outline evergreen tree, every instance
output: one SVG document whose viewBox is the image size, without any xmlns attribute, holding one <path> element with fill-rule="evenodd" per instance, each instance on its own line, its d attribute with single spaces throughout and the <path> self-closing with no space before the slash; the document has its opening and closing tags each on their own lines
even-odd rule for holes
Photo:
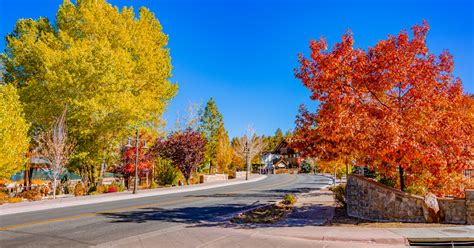
<svg viewBox="0 0 474 248">
<path fill-rule="evenodd" d="M 199 130 L 207 140 L 206 150 L 205 155 L 206 161 L 210 164 L 209 170 L 209 174 L 213 173 L 212 172 L 213 166 L 216 161 L 217 153 L 217 149 L 219 137 L 219 133 L 218 131 L 220 126 L 224 127 L 223 126 L 223 118 L 221 114 L 218 110 L 214 100 L 210 98 L 205 107 L 204 110 L 201 111 L 199 119 L 200 125 Z"/>
</svg>

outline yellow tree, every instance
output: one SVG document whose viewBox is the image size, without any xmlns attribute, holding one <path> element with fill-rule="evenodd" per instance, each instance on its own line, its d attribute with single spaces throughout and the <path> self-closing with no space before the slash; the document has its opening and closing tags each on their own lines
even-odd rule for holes
<svg viewBox="0 0 474 248">
<path fill-rule="evenodd" d="M 21 104 L 16 89 L 11 85 L 3 85 L 0 81 L 0 161 L 0 178 L 8 178 L 13 174 L 21 169 L 26 160 L 25 155 L 28 149 L 29 139 L 27 135 L 29 126 L 25 120 Z"/>
<path fill-rule="evenodd" d="M 227 132 L 222 124 L 218 127 L 217 135 L 216 158 L 217 165 L 218 171 L 223 172 L 223 173 L 228 172 L 229 166 L 231 164 L 233 156 L 233 150 L 231 146 L 230 145 L 229 137 Z"/>
<path fill-rule="evenodd" d="M 162 31 L 161 25 L 152 12 L 143 7 L 139 9 L 137 17 L 133 8 L 124 8 L 120 10 L 103 0 L 79 0 L 74 4 L 67 0 L 59 8 L 54 26 L 46 17 L 37 20 L 23 19 L 18 21 L 13 32 L 7 36 L 6 52 L 3 56 L 6 70 L 5 81 L 18 87 L 21 100 L 24 104 L 27 118 L 35 127 L 41 129 L 49 126 L 67 105 L 68 111 L 67 121 L 71 138 L 77 142 L 76 151 L 73 157 L 73 163 L 80 172 L 87 175 L 92 182 L 96 180 L 100 165 L 110 157 L 117 157 L 118 147 L 130 132 L 130 127 L 152 123 L 158 123 L 168 103 L 176 94 L 177 86 L 169 81 L 171 74 L 171 65 L 169 51 L 167 47 L 168 37 Z"/>
</svg>

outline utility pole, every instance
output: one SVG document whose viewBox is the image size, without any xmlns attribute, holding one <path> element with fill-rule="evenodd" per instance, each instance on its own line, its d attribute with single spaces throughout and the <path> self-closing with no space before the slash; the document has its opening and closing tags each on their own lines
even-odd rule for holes
<svg viewBox="0 0 474 248">
<path fill-rule="evenodd" d="M 138 170 L 139 152 L 138 148 L 139 146 L 139 132 L 137 127 L 136 130 L 136 134 L 135 151 L 136 155 L 135 160 L 135 170 L 134 187 L 133 194 L 135 194 L 137 193 L 138 183 Z"/>
<path fill-rule="evenodd" d="M 246 141 L 244 149 L 244 151 L 246 155 L 247 172 L 246 173 L 246 180 L 249 180 L 250 175 L 250 171 L 249 150 L 248 141 Z"/>
<path fill-rule="evenodd" d="M 138 189 L 138 173 L 139 153 L 139 149 L 140 141 L 142 141 L 144 142 L 142 148 L 142 149 L 146 149 L 148 148 L 145 139 L 139 139 L 139 131 L 137 127 L 136 130 L 136 137 L 132 139 L 129 136 L 127 145 L 124 146 L 129 149 L 133 147 L 135 148 L 135 172 L 134 183 L 133 194 L 136 194 Z M 132 140 L 135 139 L 135 143 L 134 147 L 132 144 Z"/>
</svg>

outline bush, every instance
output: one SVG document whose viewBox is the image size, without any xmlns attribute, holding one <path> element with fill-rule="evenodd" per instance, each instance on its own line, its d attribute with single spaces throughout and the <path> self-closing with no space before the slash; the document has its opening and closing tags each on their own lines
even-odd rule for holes
<svg viewBox="0 0 474 248">
<path fill-rule="evenodd" d="M 107 193 L 113 193 L 118 192 L 118 188 L 117 185 L 112 184 L 112 185 L 109 186 L 107 190 Z"/>
<path fill-rule="evenodd" d="M 107 193 L 108 189 L 107 186 L 101 185 L 100 185 L 96 187 L 96 192 L 99 194 Z"/>
<path fill-rule="evenodd" d="M 20 194 L 20 197 L 26 199 L 30 201 L 37 201 L 42 199 L 41 194 L 38 190 L 34 189 L 35 190 L 29 190 L 25 191 Z"/>
<path fill-rule="evenodd" d="M 412 194 L 421 196 L 425 196 L 428 192 L 428 190 L 425 186 L 421 185 L 411 185 L 406 187 L 405 192 Z"/>
<path fill-rule="evenodd" d="M 81 196 L 85 195 L 86 191 L 86 190 L 82 184 L 83 183 L 77 183 L 75 186 L 74 191 L 74 195 L 77 196 Z"/>
<path fill-rule="evenodd" d="M 311 173 L 312 171 L 312 167 L 311 162 L 307 159 L 306 159 L 302 162 L 301 167 L 301 173 Z"/>
<path fill-rule="evenodd" d="M 118 190 L 119 192 L 123 192 L 125 190 L 125 186 L 123 184 L 119 183 L 118 186 Z"/>
<path fill-rule="evenodd" d="M 297 199 L 295 195 L 293 194 L 286 194 L 283 199 L 282 203 L 286 205 L 294 205 L 297 201 Z"/>
<path fill-rule="evenodd" d="M 385 185 L 393 188 L 395 186 L 396 182 L 392 179 L 386 178 L 387 177 L 383 177 L 381 178 L 377 181 Z"/>
<path fill-rule="evenodd" d="M 0 192 L 0 205 L 2 204 L 7 200 L 8 196 L 6 193 L 2 192 Z"/>
<path fill-rule="evenodd" d="M 179 170 L 173 165 L 171 161 L 166 159 L 160 158 L 158 158 L 156 162 L 157 176 L 158 174 L 157 178 L 158 182 L 162 185 L 170 185 L 177 184 L 178 179 L 180 174 Z"/>
<path fill-rule="evenodd" d="M 329 189 L 334 193 L 334 197 L 336 202 L 339 206 L 346 207 L 346 197 L 345 199 L 346 193 L 346 184 L 338 184 L 340 185 L 330 187 Z"/>
<path fill-rule="evenodd" d="M 91 185 L 93 186 L 90 186 L 87 192 L 87 194 L 90 194 L 88 195 L 92 194 L 92 193 L 97 191 L 97 186 L 95 185 Z"/>
<path fill-rule="evenodd" d="M 17 203 L 22 202 L 22 198 L 18 197 L 11 197 L 13 198 L 8 198 L 8 203 Z"/>
</svg>

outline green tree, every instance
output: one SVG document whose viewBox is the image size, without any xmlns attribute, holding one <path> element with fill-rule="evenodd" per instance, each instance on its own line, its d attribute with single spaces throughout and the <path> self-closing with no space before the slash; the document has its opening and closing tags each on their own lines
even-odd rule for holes
<svg viewBox="0 0 474 248">
<path fill-rule="evenodd" d="M 210 175 L 212 172 L 213 164 L 216 162 L 218 142 L 219 138 L 219 134 L 218 130 L 220 126 L 223 126 L 223 118 L 221 114 L 218 110 L 214 100 L 210 98 L 205 107 L 203 111 L 202 109 L 201 111 L 199 119 L 200 124 L 199 129 L 207 141 L 205 157 L 207 162 L 210 164 L 209 173 Z"/>
<path fill-rule="evenodd" d="M 275 135 L 273 136 L 263 136 L 262 139 L 263 139 L 265 143 L 265 147 L 264 150 L 267 151 L 273 151 L 280 142 L 284 139 L 282 131 L 279 127 L 275 132 Z"/>
<path fill-rule="evenodd" d="M 130 127 L 152 123 L 158 123 L 168 103 L 176 94 L 177 86 L 169 81 L 171 74 L 171 65 L 169 51 L 166 47 L 168 38 L 162 31 L 161 25 L 152 12 L 143 7 L 138 10 L 139 16 L 135 16 L 134 8 L 124 8 L 120 10 L 103 0 L 78 0 L 75 4 L 65 0 L 58 10 L 55 25 L 44 17 L 37 20 L 23 19 L 18 21 L 13 32 L 7 36 L 6 52 L 2 55 L 5 62 L 6 73 L 5 78 L 6 82 L 18 86 L 21 101 L 24 103 L 26 116 L 36 129 L 47 128 L 66 105 L 69 111 L 67 119 L 70 135 L 77 143 L 72 165 L 87 176 L 92 181 L 96 180 L 101 163 L 112 157 L 117 158 L 118 148 L 130 131 Z"/>
<path fill-rule="evenodd" d="M 25 155 L 28 149 L 29 139 L 27 134 L 29 126 L 25 120 L 22 108 L 16 88 L 11 85 L 4 85 L 0 81 L 0 161 L 0 178 L 8 178 L 13 174 L 21 169 L 26 160 Z"/>
</svg>

